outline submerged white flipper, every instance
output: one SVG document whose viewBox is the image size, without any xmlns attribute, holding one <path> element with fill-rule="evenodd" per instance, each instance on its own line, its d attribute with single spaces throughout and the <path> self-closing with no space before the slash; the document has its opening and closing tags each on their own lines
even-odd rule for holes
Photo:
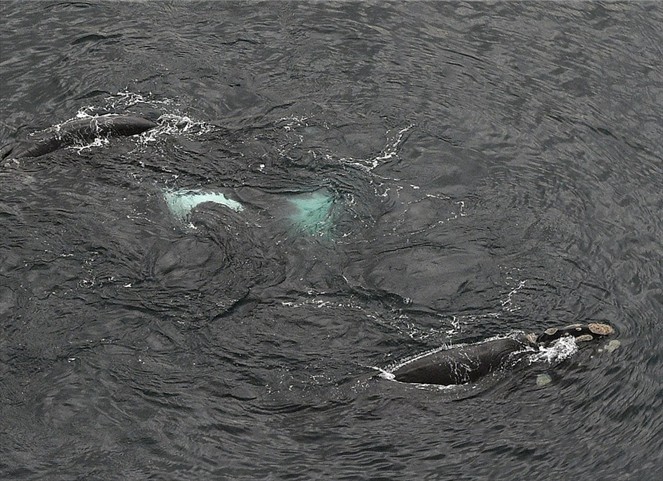
<svg viewBox="0 0 663 481">
<path fill-rule="evenodd" d="M 183 190 L 181 191 L 168 191 L 163 194 L 167 205 L 172 215 L 180 221 L 185 222 L 193 209 L 197 206 L 204 203 L 210 202 L 223 205 L 237 212 L 243 211 L 244 207 L 239 202 L 228 198 L 222 193 L 198 190 Z"/>
<path fill-rule="evenodd" d="M 289 217 L 290 222 L 300 231 L 309 235 L 317 235 L 324 236 L 328 235 L 333 227 L 333 214 L 334 198 L 327 191 L 319 190 L 311 193 L 301 194 L 288 199 L 289 203 L 297 209 Z"/>
<path fill-rule="evenodd" d="M 279 219 L 291 225 L 297 232 L 310 236 L 317 236 L 328 237 L 333 228 L 335 217 L 334 207 L 336 203 L 334 198 L 327 190 L 318 190 L 314 192 L 284 196 L 266 195 L 267 199 L 262 199 L 262 203 L 269 203 L 270 210 L 275 219 Z M 163 197 L 170 212 L 176 219 L 183 223 L 187 222 L 192 210 L 201 204 L 209 202 L 225 206 L 236 212 L 242 212 L 244 208 L 243 204 L 217 191 L 198 189 L 187 189 L 183 190 L 167 190 L 163 193 Z"/>
</svg>

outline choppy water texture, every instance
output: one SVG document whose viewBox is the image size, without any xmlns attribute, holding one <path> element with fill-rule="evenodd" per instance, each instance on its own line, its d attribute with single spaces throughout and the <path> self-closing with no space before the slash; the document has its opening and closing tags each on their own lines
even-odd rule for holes
<svg viewBox="0 0 663 481">
<path fill-rule="evenodd" d="M 2 166 L 0 177 L 0 478 L 16 480 L 269 479 L 512 479 L 655 480 L 662 465 L 663 160 L 663 7 L 658 3 L 232 2 L 5 2 L 0 2 L 0 139 L 3 144 L 84 113 L 113 112 L 161 117 L 159 129 L 139 139 L 119 139 Z M 564 360 L 536 362 L 470 387 L 437 389 L 401 384 L 379 376 L 379 372 L 410 356 L 451 343 L 587 321 L 609 321 L 618 331 L 619 348 L 585 347 Z M 196 202 L 184 221 L 171 213 L 164 192 L 208 192 L 243 206 L 235 210 L 219 202 Z"/>
</svg>

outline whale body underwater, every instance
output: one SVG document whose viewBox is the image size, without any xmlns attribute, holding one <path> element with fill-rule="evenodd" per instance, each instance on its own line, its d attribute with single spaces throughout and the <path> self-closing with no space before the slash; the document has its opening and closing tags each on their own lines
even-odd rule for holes
<svg viewBox="0 0 663 481">
<path fill-rule="evenodd" d="M 565 337 L 573 337 L 578 342 L 584 342 L 611 335 L 616 331 L 608 324 L 596 323 L 585 324 L 574 324 L 561 328 L 551 328 L 538 335 L 534 334 L 520 334 L 514 337 L 496 338 L 476 343 L 457 346 L 433 351 L 414 358 L 399 365 L 390 372 L 394 380 L 405 383 L 445 385 L 455 385 L 474 382 L 491 373 L 514 365 L 526 356 Z"/>
<path fill-rule="evenodd" d="M 0 149 L 0 159 L 16 159 L 38 157 L 77 143 L 88 143 L 100 138 L 115 136 L 130 136 L 143 133 L 157 126 L 155 122 L 139 116 L 112 114 L 108 114 L 93 117 L 71 120 L 50 129 L 27 140 L 10 144 Z"/>
<path fill-rule="evenodd" d="M 577 342 L 588 341 L 614 334 L 614 329 L 610 325 L 599 323 L 575 324 L 561 328 L 551 328 L 538 335 L 522 333 L 511 337 L 494 338 L 475 343 L 434 350 L 412 358 L 398 365 L 388 373 L 391 379 L 405 383 L 444 385 L 457 385 L 473 382 L 493 372 L 513 366 L 526 356 L 565 337 L 573 337 Z M 0 149 L 0 159 L 18 159 L 42 156 L 61 148 L 112 136 L 134 136 L 157 127 L 157 123 L 142 117 L 130 115 L 107 114 L 98 116 L 67 121 L 28 140 L 10 144 Z M 188 192 L 165 193 L 165 199 L 174 215 L 184 218 L 195 205 L 206 202 L 219 202 L 235 210 L 241 210 L 242 206 L 220 194 Z M 331 201 L 322 195 L 327 207 L 323 217 L 327 217 Z M 312 201 L 310 199 L 295 199 L 299 204 Z M 316 196 L 316 209 L 320 211 L 319 200 Z"/>
</svg>

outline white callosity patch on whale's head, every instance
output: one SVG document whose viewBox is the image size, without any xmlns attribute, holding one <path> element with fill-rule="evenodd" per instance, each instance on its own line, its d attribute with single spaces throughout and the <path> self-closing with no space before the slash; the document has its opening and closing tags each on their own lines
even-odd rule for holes
<svg viewBox="0 0 663 481">
<path fill-rule="evenodd" d="M 611 326 L 607 324 L 603 323 L 591 323 L 587 325 L 591 333 L 597 336 L 606 336 L 611 335 L 615 333 L 615 329 Z"/>
</svg>

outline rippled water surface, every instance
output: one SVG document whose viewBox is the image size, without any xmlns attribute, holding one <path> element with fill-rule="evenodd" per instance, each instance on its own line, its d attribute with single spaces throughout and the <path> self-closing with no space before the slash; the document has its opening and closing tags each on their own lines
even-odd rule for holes
<svg viewBox="0 0 663 481">
<path fill-rule="evenodd" d="M 662 318 L 663 306 L 663 7 L 658 3 L 232 2 L 1 2 L 0 141 L 3 145 L 82 114 L 130 113 L 159 119 L 159 128 L 139 138 L 126 138 L 3 164 L 0 173 L 0 478 L 13 480 L 272 479 L 510 479 L 655 480 L 663 464 Z M 612 323 L 622 346 L 609 353 L 598 344 L 582 347 L 568 359 L 536 362 L 471 386 L 444 389 L 396 383 L 378 375 L 400 360 L 446 344 L 591 320 Z"/>
</svg>

